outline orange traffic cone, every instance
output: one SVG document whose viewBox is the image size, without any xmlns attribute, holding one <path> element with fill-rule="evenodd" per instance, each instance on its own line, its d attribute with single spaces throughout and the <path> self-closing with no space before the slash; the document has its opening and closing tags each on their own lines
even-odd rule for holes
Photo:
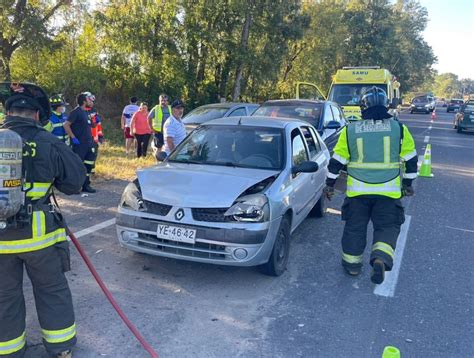
<svg viewBox="0 0 474 358">
<path fill-rule="evenodd" d="M 431 112 L 431 118 L 432 120 L 436 119 L 436 110 L 433 110 L 432 114 Z"/>
</svg>

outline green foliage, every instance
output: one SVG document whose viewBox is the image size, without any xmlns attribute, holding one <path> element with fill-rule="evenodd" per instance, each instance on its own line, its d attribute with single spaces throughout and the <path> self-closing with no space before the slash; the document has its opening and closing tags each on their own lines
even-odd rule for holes
<svg viewBox="0 0 474 358">
<path fill-rule="evenodd" d="M 25 24 L 15 31 L 11 28 L 14 15 L 18 16 L 15 6 L 23 1 L 0 0 L 3 9 L 13 17 L 0 16 L 0 39 L 15 36 L 22 41 L 9 57 L 2 55 L 3 63 L 7 62 L 15 79 L 33 81 L 43 86 L 51 93 L 65 93 L 70 103 L 78 92 L 87 90 L 96 94 L 100 111 L 108 118 L 118 116 L 132 94 L 154 105 L 160 93 L 165 92 L 172 98 L 180 97 L 186 102 L 188 110 L 205 103 L 229 100 L 234 97 L 244 101 L 260 102 L 270 98 L 293 97 L 295 81 L 315 82 L 326 92 L 336 71 L 343 66 L 377 65 L 391 70 L 399 78 L 404 92 L 432 88 L 435 83 L 431 67 L 436 58 L 422 36 L 428 17 L 426 9 L 416 0 L 288 0 L 269 1 L 265 0 L 219 1 L 195 0 L 105 0 L 92 12 L 88 12 L 82 0 L 71 5 L 63 6 L 67 1 L 40 0 L 27 2 L 28 16 L 35 28 Z M 41 22 L 41 18 L 53 8 L 55 15 L 54 21 Z"/>
</svg>

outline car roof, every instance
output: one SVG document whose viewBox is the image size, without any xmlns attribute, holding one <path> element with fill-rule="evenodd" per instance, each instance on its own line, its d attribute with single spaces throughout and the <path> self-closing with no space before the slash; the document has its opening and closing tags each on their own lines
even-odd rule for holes
<svg viewBox="0 0 474 358">
<path fill-rule="evenodd" d="M 332 104 L 332 101 L 315 100 L 303 99 L 283 99 L 279 100 L 269 100 L 264 102 L 261 106 L 270 105 L 276 105 L 281 104 L 283 105 L 288 104 L 286 105 L 295 104 L 323 104 L 326 102 L 331 102 Z"/>
<path fill-rule="evenodd" d="M 216 103 L 208 104 L 197 107 L 195 108 L 230 108 L 228 109 L 238 106 L 259 106 L 258 104 L 252 103 L 248 103 L 230 102 L 226 102 L 224 103 Z"/>
<path fill-rule="evenodd" d="M 238 125 L 254 127 L 263 127 L 280 128 L 284 128 L 289 124 L 309 126 L 310 125 L 308 122 L 297 119 L 276 117 L 258 116 L 243 116 L 241 117 L 228 117 L 216 119 L 206 122 L 202 124 L 203 126 L 212 125 Z"/>
</svg>

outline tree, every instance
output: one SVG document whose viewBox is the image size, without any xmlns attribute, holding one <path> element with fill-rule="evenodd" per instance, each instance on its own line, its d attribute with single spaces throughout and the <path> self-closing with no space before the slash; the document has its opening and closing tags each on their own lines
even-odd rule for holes
<svg viewBox="0 0 474 358">
<path fill-rule="evenodd" d="M 31 1 L 23 0 L 0 0 L 0 10 L 2 14 L 0 17 L 0 71 L 6 80 L 11 80 L 11 74 L 10 61 L 15 51 L 22 47 L 27 46 L 34 48 L 40 48 L 48 40 L 52 30 L 48 25 L 51 18 L 61 6 L 70 4 L 70 0 L 58 0 L 54 2 L 46 0 Z"/>
</svg>

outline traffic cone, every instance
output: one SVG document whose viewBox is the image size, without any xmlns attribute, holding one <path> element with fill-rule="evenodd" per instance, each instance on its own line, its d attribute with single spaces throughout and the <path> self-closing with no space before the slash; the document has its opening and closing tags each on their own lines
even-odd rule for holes
<svg viewBox="0 0 474 358">
<path fill-rule="evenodd" d="M 431 144 L 427 144 L 422 164 L 419 173 L 418 171 L 418 176 L 423 177 L 432 177 L 434 176 L 431 171 Z"/>
<path fill-rule="evenodd" d="M 432 114 L 431 112 L 431 118 L 432 120 L 436 119 L 436 110 L 433 110 Z"/>
<path fill-rule="evenodd" d="M 384 349 L 383 353 L 382 358 L 400 358 L 400 350 L 393 346 L 386 346 Z"/>
</svg>

